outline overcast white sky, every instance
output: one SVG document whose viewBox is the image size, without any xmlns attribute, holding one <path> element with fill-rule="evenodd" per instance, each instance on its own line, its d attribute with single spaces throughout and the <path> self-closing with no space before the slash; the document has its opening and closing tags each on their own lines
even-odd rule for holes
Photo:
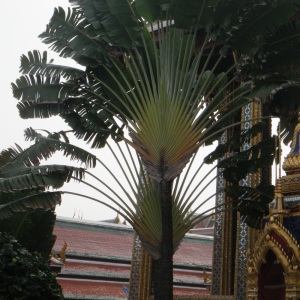
<svg viewBox="0 0 300 300">
<path fill-rule="evenodd" d="M 24 129 L 28 127 L 46 129 L 50 131 L 58 131 L 62 129 L 67 129 L 65 123 L 59 118 L 52 118 L 48 120 L 23 120 L 18 116 L 18 112 L 16 106 L 17 100 L 13 98 L 11 88 L 11 82 L 14 82 L 20 75 L 18 71 L 20 63 L 20 56 L 32 50 L 37 49 L 42 51 L 47 49 L 37 36 L 44 31 L 44 30 L 53 13 L 54 7 L 61 6 L 67 8 L 69 5 L 67 0 L 11 0 L 2 2 L 2 15 L 0 19 L 1 52 L 0 59 L 1 72 L 0 73 L 1 95 L 0 126 L 1 130 L 0 147 L 0 151 L 17 143 L 24 147 L 29 146 L 29 143 L 25 143 L 23 135 Z M 74 213 L 76 218 L 79 216 L 85 219 L 96 220 L 110 219 L 116 216 L 115 212 L 103 206 L 93 202 L 72 197 L 64 197 L 62 205 L 57 208 L 57 215 L 62 216 L 73 217 Z M 65 61 L 58 59 L 54 52 L 49 51 L 48 59 L 53 58 L 56 63 L 68 64 Z M 82 190 L 83 188 L 77 184 L 72 190 Z M 101 151 L 101 157 L 104 155 Z"/>
</svg>

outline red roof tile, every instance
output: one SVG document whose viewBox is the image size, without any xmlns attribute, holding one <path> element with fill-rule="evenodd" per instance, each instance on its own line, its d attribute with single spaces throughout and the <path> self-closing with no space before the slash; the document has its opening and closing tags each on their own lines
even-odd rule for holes
<svg viewBox="0 0 300 300">
<path fill-rule="evenodd" d="M 200 265 L 211 266 L 212 264 L 212 243 L 208 244 L 204 243 L 183 241 L 174 255 L 174 262 L 179 263 L 181 263 L 191 265 Z"/>
<path fill-rule="evenodd" d="M 99 274 L 99 273 L 104 274 L 109 274 L 128 275 L 130 272 L 130 264 L 126 265 L 115 265 L 107 263 L 88 263 L 84 261 L 75 261 L 68 259 L 66 260 L 63 270 L 68 270 L 68 272 L 80 272 Z"/>
<path fill-rule="evenodd" d="M 126 298 L 127 295 L 124 292 L 123 287 L 123 283 L 109 282 L 89 281 L 83 280 L 85 281 L 77 280 L 67 280 L 58 278 L 58 283 L 61 285 L 64 295 L 68 294 L 75 295 L 97 295 L 115 297 L 122 297 Z M 128 289 L 128 284 L 126 284 L 126 285 Z"/>
<path fill-rule="evenodd" d="M 67 244 L 67 253 L 108 256 L 131 259 L 133 243 L 133 232 L 126 233 L 121 231 L 114 233 L 105 231 L 106 226 L 102 230 L 94 230 L 99 227 L 74 228 L 65 226 L 58 222 L 54 228 L 53 232 L 57 237 L 53 249 L 59 251 L 63 246 L 65 241 Z"/>
<path fill-rule="evenodd" d="M 67 244 L 66 257 L 66 261 L 61 271 L 57 278 L 62 287 L 64 294 L 83 295 L 92 295 L 122 297 L 126 298 L 123 289 L 123 284 L 128 285 L 130 274 L 130 263 L 132 255 L 133 241 L 133 231 L 131 227 L 122 225 L 110 224 L 98 222 L 88 222 L 77 220 L 58 219 L 53 231 L 57 238 L 53 249 L 57 252 L 61 250 L 65 241 Z M 179 283 L 187 282 L 194 283 L 203 283 L 202 266 L 211 266 L 212 260 L 212 248 L 213 244 L 211 238 L 194 235 L 187 235 L 179 247 L 174 256 L 174 294 L 181 295 L 193 295 L 210 294 L 207 290 L 194 287 L 189 288 L 176 286 L 176 282 Z M 121 282 L 113 282 L 109 279 L 119 280 Z M 178 269 L 179 265 L 186 270 Z M 94 257 L 97 260 L 89 260 Z"/>
<path fill-rule="evenodd" d="M 95 255 L 95 256 L 124 258 L 130 260 L 132 256 L 133 242 L 133 231 L 129 226 L 110 224 L 104 224 L 100 222 L 96 223 L 78 222 L 77 220 L 73 223 L 60 221 L 56 223 L 53 233 L 57 236 L 53 249 L 58 251 L 62 248 L 65 240 L 67 244 L 67 254 L 70 253 L 90 256 Z M 194 235 L 194 238 L 185 238 L 175 253 L 173 262 L 188 265 L 200 265 L 211 266 L 212 262 L 212 242 L 209 237 L 205 237 L 201 238 Z M 91 226 L 86 226 L 87 223 Z"/>
</svg>

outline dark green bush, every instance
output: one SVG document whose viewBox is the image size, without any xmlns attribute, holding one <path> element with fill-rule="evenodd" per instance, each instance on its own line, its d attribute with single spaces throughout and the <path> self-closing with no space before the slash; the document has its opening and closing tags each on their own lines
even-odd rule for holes
<svg viewBox="0 0 300 300">
<path fill-rule="evenodd" d="M 62 290 L 60 286 L 57 282 L 55 276 L 50 269 L 48 262 L 43 259 L 39 253 L 35 252 L 30 252 L 21 246 L 15 238 L 6 233 L 0 232 L 0 300 L 17 300 L 64 299 L 62 295 Z"/>
</svg>

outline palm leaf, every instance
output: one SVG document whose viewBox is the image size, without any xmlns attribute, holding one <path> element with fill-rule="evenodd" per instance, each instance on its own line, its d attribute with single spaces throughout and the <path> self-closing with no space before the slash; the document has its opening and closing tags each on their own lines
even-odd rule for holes
<svg viewBox="0 0 300 300">
<path fill-rule="evenodd" d="M 241 217 L 246 224 L 252 228 L 260 228 L 261 220 L 265 216 L 269 213 L 269 206 L 270 202 L 274 199 L 274 186 L 270 185 L 268 186 L 261 184 L 256 187 L 257 188 L 253 188 L 242 186 L 229 188 L 228 192 L 226 193 L 232 197 L 238 197 L 241 199 L 239 203 L 237 208 L 241 215 Z"/>
<path fill-rule="evenodd" d="M 11 192 L 29 189 L 42 188 L 47 188 L 52 187 L 56 189 L 62 187 L 65 182 L 69 182 L 71 178 L 75 178 L 79 180 L 83 179 L 84 173 L 84 169 L 80 168 L 76 168 L 71 166 L 61 165 L 45 165 L 41 166 L 37 166 L 29 168 L 23 168 L 18 171 L 10 172 L 6 172 L 6 174 L 1 174 L 6 176 L 6 178 L 0 178 L 0 191 L 5 192 Z"/>
<path fill-rule="evenodd" d="M 68 9 L 67 15 L 63 8 L 59 7 L 54 10 L 54 13 L 45 31 L 38 36 L 42 39 L 43 43 L 50 45 L 50 48 L 56 52 L 62 57 L 71 58 L 81 65 L 86 66 L 98 66 L 98 60 L 103 59 L 103 54 L 107 52 L 107 44 L 105 44 L 99 39 L 95 39 L 96 32 L 84 18 L 82 14 L 78 14 L 74 10 Z"/>
<path fill-rule="evenodd" d="M 52 116 L 62 115 L 67 114 L 71 114 L 74 110 L 74 108 L 78 106 L 80 100 L 77 98 L 71 97 L 73 98 L 68 98 L 61 102 L 59 98 L 58 100 L 51 102 L 44 102 L 44 103 L 29 101 L 23 101 L 18 103 L 17 106 L 19 113 L 20 117 L 24 119 L 33 118 L 37 117 L 40 118 L 48 118 Z M 19 88 L 15 87 L 13 88 L 17 90 Z M 40 88 L 43 89 L 43 87 Z"/>
<path fill-rule="evenodd" d="M 212 0 L 206 1 L 207 0 L 201 1 L 196 1 L 190 0 L 183 2 L 179 0 L 174 1 L 170 1 L 171 5 L 171 12 L 174 17 L 174 22 L 176 27 L 181 28 L 188 29 L 195 25 L 198 27 L 204 27 L 208 30 L 210 30 L 210 26 L 214 24 L 214 8 L 219 1 Z"/>
<path fill-rule="evenodd" d="M 1 169 L 1 176 L 12 176 L 17 173 L 24 169 L 26 170 L 32 166 L 37 166 L 40 164 L 41 160 L 48 159 L 57 151 L 62 151 L 64 156 L 68 157 L 72 160 L 76 160 L 85 165 L 86 168 L 95 167 L 96 163 L 96 156 L 87 151 L 69 143 L 59 140 L 58 138 L 54 139 L 54 136 L 46 137 L 36 133 L 32 128 L 28 128 L 25 132 L 27 138 L 30 136 L 35 138 L 36 141 L 33 145 L 26 149 L 23 149 L 16 144 L 16 148 L 10 148 L 1 152 L 0 158 L 4 157 L 5 163 L 2 164 Z M 9 153 L 9 161 L 6 159 Z M 59 136 L 65 134 L 56 134 Z"/>
<path fill-rule="evenodd" d="M 101 178 L 97 178 L 90 172 L 85 173 L 96 181 L 95 185 L 77 175 L 78 180 L 92 189 L 93 196 L 79 195 L 106 205 L 115 210 L 118 205 L 121 213 L 138 233 L 143 243 L 154 258 L 160 257 L 160 247 L 163 242 L 162 213 L 159 184 L 171 181 L 178 178 L 171 196 L 173 215 L 173 244 L 175 251 L 183 236 L 201 217 L 193 215 L 203 202 L 197 204 L 197 199 L 203 200 L 202 196 L 203 188 L 193 189 L 191 185 L 181 186 L 181 179 L 187 183 L 189 177 L 179 176 L 190 160 L 193 165 L 195 154 L 201 145 L 214 141 L 226 129 L 233 116 L 246 103 L 253 100 L 255 93 L 251 94 L 252 80 L 241 84 L 249 73 L 236 72 L 240 67 L 226 51 L 227 47 L 219 47 L 225 38 L 234 51 L 239 50 L 252 55 L 266 40 L 266 34 L 293 14 L 291 8 L 296 2 L 285 0 L 263 7 L 263 2 L 251 1 L 189 1 L 189 6 L 177 1 L 151 1 L 149 12 L 142 8 L 143 1 L 92 1 L 70 0 L 76 7 L 66 13 L 60 8 L 55 11 L 47 29 L 41 36 L 44 42 L 63 57 L 70 57 L 87 68 L 81 78 L 74 77 L 73 71 L 55 66 L 37 66 L 34 61 L 42 61 L 37 53 L 27 60 L 26 70 L 35 70 L 45 75 L 59 74 L 69 76 L 66 85 L 68 91 L 59 90 L 62 84 L 58 78 L 50 78 L 53 84 L 52 104 L 57 106 L 50 106 L 45 94 L 42 104 L 44 108 L 39 108 L 39 91 L 47 81 L 42 75 L 24 77 L 16 86 L 16 96 L 25 101 L 34 101 L 40 116 L 55 113 L 62 109 L 61 115 L 74 130 L 76 136 L 92 143 L 92 146 L 103 146 L 110 135 L 117 141 L 123 140 L 137 151 L 138 157 L 134 159 L 115 153 L 121 176 L 128 183 L 126 187 L 111 166 L 99 158 L 98 162 L 101 166 Z M 222 163 L 241 167 L 240 162 L 247 163 L 247 171 L 257 169 L 258 165 L 248 163 L 250 154 L 257 158 L 263 144 Z M 41 169 L 41 174 L 30 174 L 33 187 L 35 180 L 43 186 L 47 174 Z M 53 172 L 61 173 L 64 182 L 75 175 L 54 167 Z M 154 24 L 146 24 L 138 13 L 142 12 L 150 20 L 160 17 Z M 130 137 L 122 135 L 124 126 L 128 128 Z M 115 182 L 121 192 L 112 188 L 111 182 Z M 286 9 L 275 21 L 279 9 Z M 120 157 L 129 162 L 123 168 Z M 29 113 L 33 106 L 26 104 Z M 126 173 L 134 165 L 134 171 Z M 69 154 L 69 148 L 62 148 Z M 259 8 L 264 14 L 258 15 Z M 44 141 L 37 137 L 38 143 Z M 178 27 L 188 29 L 180 31 Z M 234 10 L 235 6 L 243 9 Z M 197 182 L 197 175 L 192 179 Z"/>
<path fill-rule="evenodd" d="M 15 144 L 15 147 L 11 147 L 7 149 L 1 151 L 0 156 L 0 168 L 2 168 L 10 162 L 18 155 L 24 150 L 17 144 Z M 34 164 L 38 164 L 38 161 L 34 160 L 32 160 L 33 165 Z M 24 164 L 21 160 L 20 165 L 21 166 L 25 165 Z"/>
<path fill-rule="evenodd" d="M 127 59 L 126 64 L 135 83 L 134 91 L 128 81 L 126 89 L 123 84 L 119 86 L 123 91 L 126 100 L 115 94 L 116 99 L 128 110 L 122 111 L 112 103 L 108 102 L 130 125 L 130 134 L 135 148 L 141 155 L 143 163 L 153 178 L 158 181 L 163 179 L 170 180 L 176 177 L 188 161 L 195 150 L 204 143 L 203 137 L 213 133 L 219 121 L 218 116 L 223 112 L 218 108 L 222 107 L 222 103 L 228 102 L 228 111 L 232 113 L 242 107 L 248 101 L 240 96 L 243 94 L 236 89 L 234 98 L 230 99 L 232 94 L 224 98 L 219 97 L 228 86 L 226 82 L 226 73 L 219 76 L 207 76 L 206 67 L 213 52 L 213 48 L 206 62 L 202 50 L 195 58 L 195 62 L 190 70 L 189 66 L 193 53 L 194 36 L 185 37 L 177 30 L 172 30 L 161 43 L 160 50 L 156 50 L 154 60 L 159 68 L 153 73 L 154 68 L 150 65 L 153 61 L 149 57 L 147 61 Z M 198 77 L 198 64 L 204 58 L 204 67 Z M 215 96 L 211 102 L 207 101 L 214 91 Z M 145 70 L 153 70 L 150 79 Z M 111 71 L 110 74 L 117 83 L 118 79 Z M 118 71 L 122 74 L 122 69 L 115 65 Z M 214 121 L 216 125 L 208 127 Z M 217 60 L 213 70 L 220 61 Z M 172 77 L 168 74 L 178 74 Z M 101 85 L 106 83 L 99 80 Z M 131 90 L 130 96 L 126 91 Z M 205 104 L 206 108 L 200 111 Z"/>
<path fill-rule="evenodd" d="M 61 99 L 67 98 L 68 93 L 70 93 L 74 87 L 74 83 L 64 84 L 60 83 L 59 77 L 45 77 L 38 75 L 35 76 L 31 75 L 20 76 L 16 83 L 12 83 L 13 94 L 15 98 L 20 99 L 24 101 L 30 101 L 47 104 L 56 103 Z"/>
<path fill-rule="evenodd" d="M 248 6 L 245 11 L 237 11 L 236 18 L 227 28 L 227 34 L 229 34 L 228 41 L 234 48 L 239 50 L 240 52 L 247 53 L 258 46 L 263 44 L 265 41 L 264 36 L 277 29 L 278 24 L 281 24 L 286 22 L 292 18 L 297 10 L 297 3 L 299 6 L 299 1 L 295 0 L 285 0 L 274 2 L 270 0 L 265 2 L 247 1 Z M 242 16 L 238 14 L 242 12 Z"/>
<path fill-rule="evenodd" d="M 76 10 L 83 13 L 89 22 L 93 27 L 97 33 L 106 43 L 126 48 L 130 48 L 141 33 L 143 25 L 135 15 L 131 5 L 125 0 L 111 1 L 103 0 L 90 3 L 86 1 L 76 0 L 70 0 L 71 4 L 76 6 Z"/>
<path fill-rule="evenodd" d="M 285 55 L 286 61 L 286 65 L 289 65 L 289 61 L 293 62 L 298 61 L 298 57 L 295 56 L 295 52 L 291 57 L 292 51 L 296 50 L 299 44 L 300 40 L 300 21 L 295 21 L 286 23 L 281 26 L 274 32 L 267 37 L 266 42 L 261 48 L 261 52 L 266 54 L 267 65 L 273 63 L 276 69 L 284 62 L 276 62 L 275 57 L 281 58 L 284 51 Z"/>
<path fill-rule="evenodd" d="M 52 77 L 61 76 L 67 80 L 71 78 L 76 78 L 83 76 L 84 72 L 80 69 L 68 66 L 64 66 L 52 64 L 52 61 L 48 62 L 47 59 L 47 53 L 45 50 L 42 55 L 39 51 L 35 50 L 27 54 L 29 55 L 21 55 L 21 61 L 20 72 L 24 74 L 33 75 L 42 75 L 46 77 Z"/>
<path fill-rule="evenodd" d="M 57 204 L 61 203 L 61 192 L 47 192 L 45 193 L 41 193 L 22 198 L 8 203 L 0 206 L 0 221 L 11 216 L 17 212 L 22 212 L 34 209 L 53 210 Z"/>
</svg>

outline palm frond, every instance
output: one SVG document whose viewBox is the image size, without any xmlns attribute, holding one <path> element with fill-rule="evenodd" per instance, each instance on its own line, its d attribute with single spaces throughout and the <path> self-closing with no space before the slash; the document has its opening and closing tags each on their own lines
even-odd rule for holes
<svg viewBox="0 0 300 300">
<path fill-rule="evenodd" d="M 80 69 L 68 66 L 56 65 L 51 62 L 53 61 L 48 61 L 47 57 L 47 53 L 45 50 L 42 55 L 39 51 L 35 50 L 30 52 L 26 55 L 21 55 L 21 61 L 20 72 L 24 74 L 33 75 L 37 75 L 35 74 L 41 75 L 47 77 L 55 77 L 59 76 L 65 78 L 63 79 L 68 80 L 71 78 L 77 78 L 83 76 L 84 72 Z"/>
<path fill-rule="evenodd" d="M 265 43 L 264 36 L 267 36 L 271 32 L 276 30 L 278 26 L 290 20 L 294 17 L 299 1 L 295 0 L 291 0 L 273 1 L 269 0 L 264 2 L 251 1 L 247 1 L 248 7 L 243 11 L 241 10 L 237 12 L 236 19 L 226 27 L 226 32 L 229 36 L 227 42 L 233 46 L 233 48 L 237 49 L 241 52 L 245 53 L 249 53 L 257 47 Z"/>
<path fill-rule="evenodd" d="M 269 210 L 269 206 L 270 202 L 274 199 L 274 186 L 270 185 L 266 186 L 267 185 L 260 184 L 256 188 L 252 188 L 243 186 L 230 188 L 226 193 L 232 197 L 237 197 L 241 199 L 238 204 L 237 208 L 240 213 L 242 218 L 246 224 L 252 228 L 260 228 L 260 223 L 263 217 L 268 214 Z"/>
<path fill-rule="evenodd" d="M 50 77 L 45 77 L 38 75 L 25 75 L 16 80 L 16 83 L 12 83 L 13 94 L 15 98 L 24 101 L 34 101 L 32 102 L 47 104 L 56 103 L 63 99 L 67 97 L 68 93 L 71 93 L 75 83 L 64 84 L 60 83 L 60 80 L 58 76 Z"/>
<path fill-rule="evenodd" d="M 52 187 L 56 189 L 62 187 L 65 182 L 69 182 L 73 178 L 80 180 L 84 177 L 84 169 L 65 165 L 43 165 L 41 166 L 36 166 L 28 168 L 24 168 L 19 170 L 15 170 L 10 172 L 8 170 L 4 175 L 6 176 L 4 178 L 0 178 L 0 191 L 8 193 L 9 192 L 19 191 L 23 190 L 41 188 L 47 188 Z"/>
<path fill-rule="evenodd" d="M 69 8 L 67 14 L 62 7 L 54 9 L 54 13 L 45 31 L 41 34 L 39 36 L 45 44 L 49 45 L 50 49 L 58 53 L 62 57 L 67 58 L 71 58 L 81 65 L 86 66 L 98 66 L 98 60 L 103 60 L 103 54 L 107 52 L 107 44 L 105 44 L 100 39 L 96 39 L 97 34 L 87 21 L 82 14 L 79 14 Z"/>
<path fill-rule="evenodd" d="M 40 193 L 22 198 L 8 203 L 0 206 L 0 221 L 11 216 L 17 212 L 22 212 L 35 209 L 52 210 L 54 209 L 56 205 L 61 203 L 61 192 L 46 192 L 44 193 Z"/>
<path fill-rule="evenodd" d="M 213 0 L 196 1 L 190 0 L 183 2 L 179 0 L 174 1 L 170 1 L 171 5 L 171 13 L 174 20 L 175 26 L 179 28 L 188 29 L 196 25 L 196 26 L 201 28 L 205 27 L 205 29 L 209 31 L 211 29 L 210 27 L 214 22 L 214 8 L 219 1 Z"/>
<path fill-rule="evenodd" d="M 15 147 L 11 147 L 7 149 L 1 151 L 0 156 L 0 168 L 2 168 L 17 157 L 19 154 L 23 152 L 22 146 L 21 148 L 18 144 L 15 144 Z M 21 166 L 25 165 L 24 164 L 21 160 L 20 165 Z"/>
<path fill-rule="evenodd" d="M 23 149 L 18 146 L 15 148 L 11 148 L 1 153 L 0 158 L 5 155 L 5 164 L 2 165 L 1 170 L 1 175 L 5 177 L 17 173 L 21 170 L 29 168 L 33 166 L 38 166 L 42 160 L 46 160 L 50 158 L 56 151 L 61 151 L 64 156 L 70 158 L 70 160 L 76 160 L 85 165 L 86 168 L 94 168 L 96 164 L 96 156 L 81 148 L 71 144 L 67 142 L 62 141 L 58 138 L 55 139 L 53 134 L 48 137 L 43 136 L 37 133 L 31 129 L 27 129 L 26 132 L 27 136 L 29 135 L 35 138 L 35 143 L 26 149 Z M 7 158 L 7 153 L 9 153 L 9 161 Z M 57 134 L 59 136 L 62 134 Z"/>
<path fill-rule="evenodd" d="M 135 14 L 131 4 L 127 0 L 109 1 L 103 0 L 90 3 L 86 1 L 78 0 L 70 0 L 70 3 L 76 7 L 76 11 L 83 13 L 98 35 L 102 39 L 108 44 L 115 45 L 129 49 L 140 35 L 143 28 L 143 24 Z"/>
<path fill-rule="evenodd" d="M 242 107 L 248 100 L 240 95 L 250 92 L 241 88 L 241 93 L 234 89 L 235 97 L 231 99 L 232 94 L 222 97 L 223 92 L 228 89 L 227 76 L 233 69 L 229 68 L 228 73 L 212 75 L 223 57 L 216 61 L 211 61 L 214 48 L 209 52 L 208 58 L 204 54 L 205 44 L 199 54 L 195 56 L 195 61 L 190 68 L 193 58 L 194 40 L 195 36 L 191 35 L 186 36 L 177 30 L 171 30 L 161 43 L 160 48 L 154 51 L 154 58 L 149 58 L 144 61 L 138 53 L 131 55 L 140 57 L 137 61 L 127 58 L 126 63 L 133 79 L 135 84 L 135 89 L 132 89 L 132 84 L 125 80 L 122 69 L 115 65 L 118 77 L 108 69 L 108 73 L 116 83 L 121 74 L 125 84 L 118 85 L 122 91 L 121 96 L 115 93 L 115 98 L 125 107 L 125 111 L 116 106 L 115 102 L 108 102 L 129 124 L 131 137 L 135 148 L 140 154 L 143 162 L 152 178 L 158 181 L 174 179 L 181 171 L 197 148 L 202 144 L 206 128 L 212 135 L 219 121 L 218 117 L 221 113 L 221 107 L 225 112 L 228 105 L 228 113 L 232 113 Z M 153 59 L 156 64 L 156 74 L 150 77 L 146 70 L 154 70 L 152 63 Z M 198 68 L 200 61 L 204 65 L 199 75 Z M 211 71 L 206 69 L 208 65 L 214 63 Z M 99 77 L 99 84 L 106 84 Z M 216 125 L 208 127 L 213 121 Z"/>
<path fill-rule="evenodd" d="M 60 99 L 57 99 L 57 101 L 42 103 L 30 101 L 22 101 L 17 104 L 17 108 L 19 112 L 20 117 L 24 119 L 37 118 L 35 117 L 42 118 L 47 118 L 58 115 L 63 114 L 71 114 L 74 109 L 78 104 L 79 98 L 69 98 L 64 101 L 60 102 Z"/>
</svg>

